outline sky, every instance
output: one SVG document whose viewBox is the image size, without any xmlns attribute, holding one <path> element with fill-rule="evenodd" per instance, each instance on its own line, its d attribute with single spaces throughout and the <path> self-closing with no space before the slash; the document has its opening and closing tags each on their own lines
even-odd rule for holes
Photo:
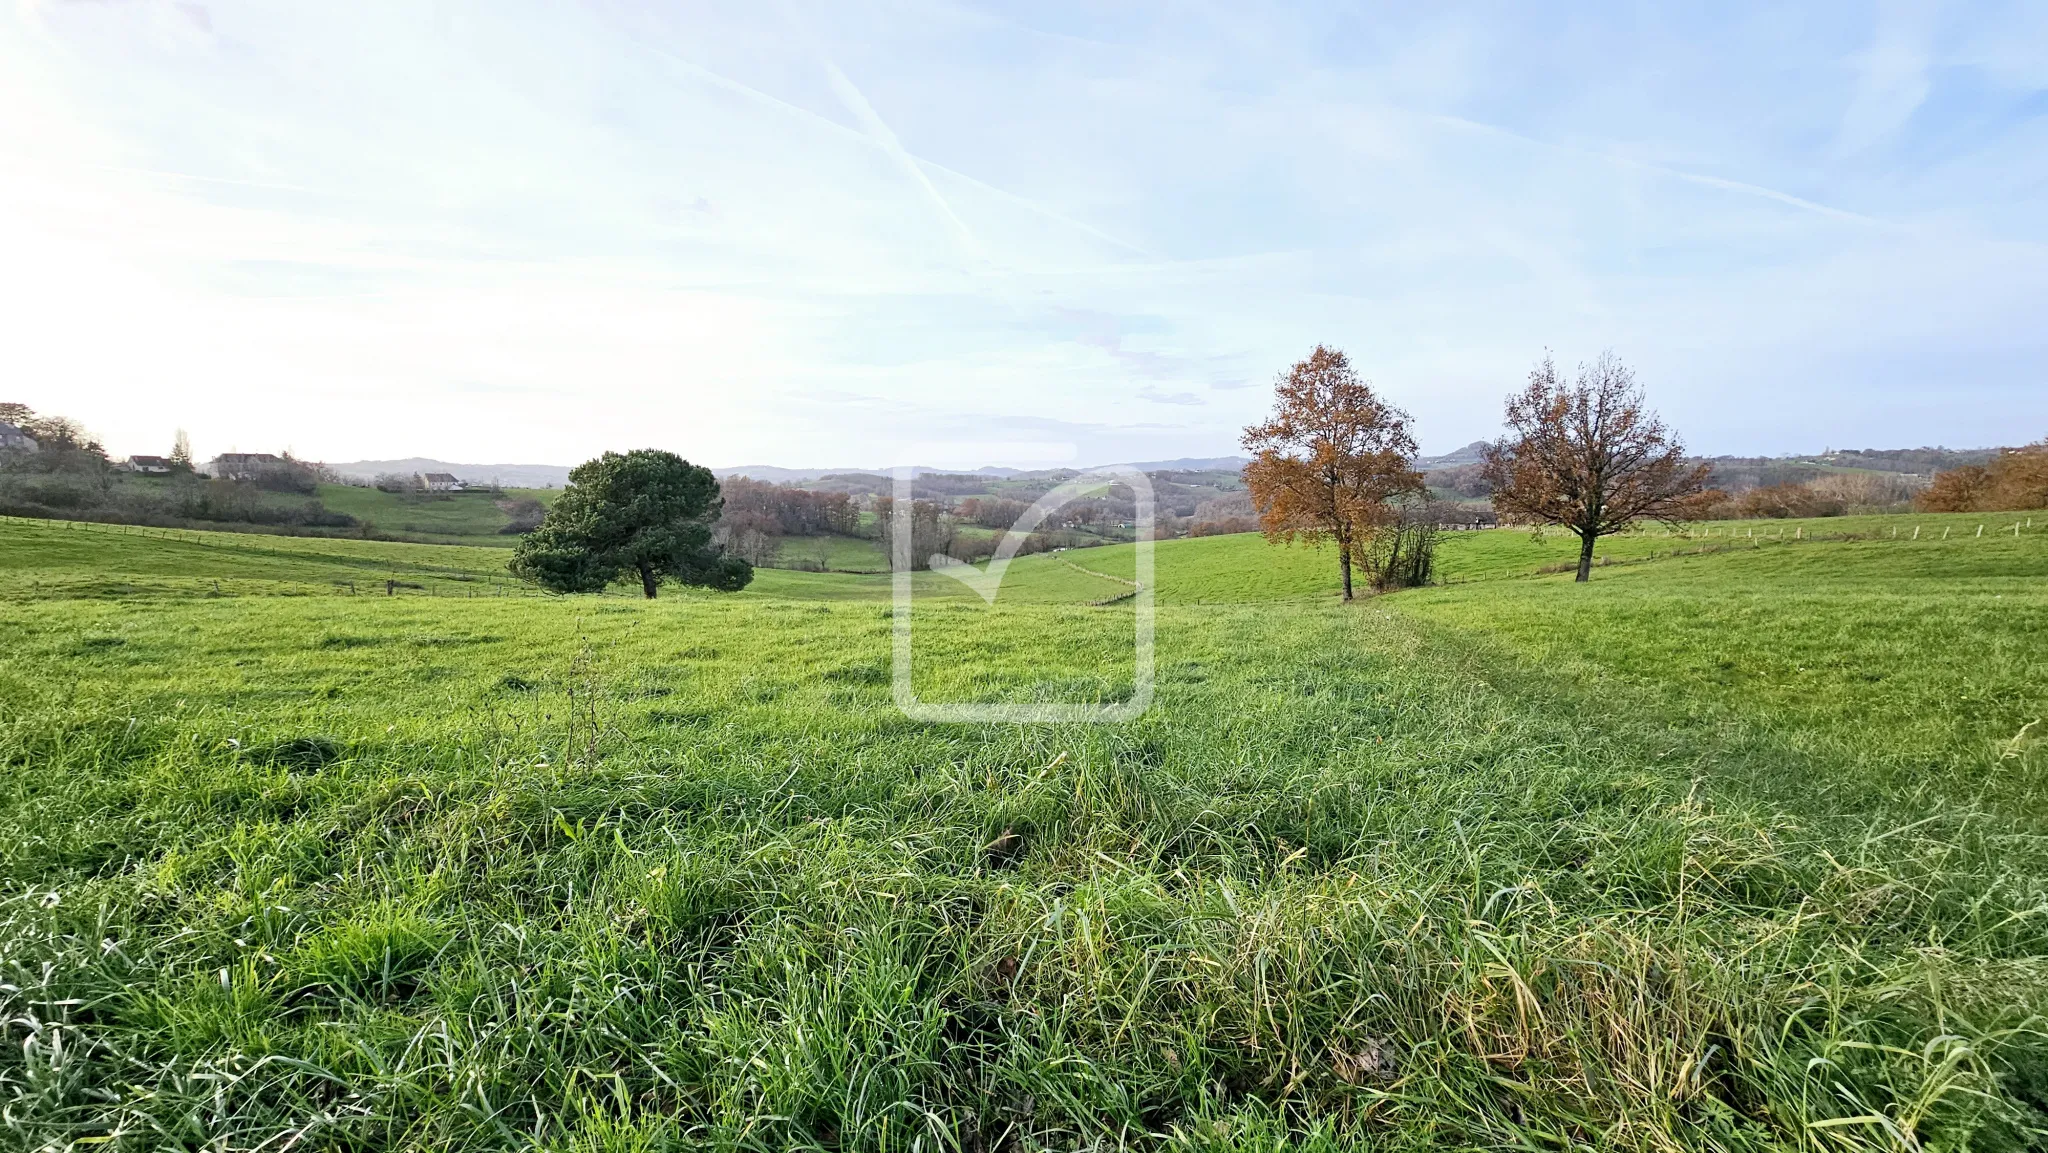
<svg viewBox="0 0 2048 1153">
<path fill-rule="evenodd" d="M 1502 401 L 1547 349 L 1567 365 L 1613 348 L 1694 451 L 1749 455 L 1870 446 L 2013 444 L 2048 437 L 2048 3 L 1312 4 L 743 0 L 736 3 L 486 0 L 0 0 L 0 396 L 80 419 L 117 453 L 164 452 L 182 427 L 198 452 L 290 450 L 304 458 L 573 463 L 607 449 L 660 446 L 707 465 L 1047 464 L 1223 455 L 1270 404 L 1272 378 L 1320 342 L 1334 345 L 1412 417 L 1425 452 L 1497 435 Z"/>
</svg>

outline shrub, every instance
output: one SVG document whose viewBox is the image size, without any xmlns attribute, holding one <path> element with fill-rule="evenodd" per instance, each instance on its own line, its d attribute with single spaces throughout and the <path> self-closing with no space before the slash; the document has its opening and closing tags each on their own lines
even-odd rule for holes
<svg viewBox="0 0 2048 1153">
<path fill-rule="evenodd" d="M 1923 510 L 1938 512 L 1972 511 L 1978 507 L 1988 488 L 1988 470 L 1982 466 L 1970 465 L 1944 471 L 1936 475 L 1927 491 L 1920 495 L 1918 503 Z"/>
<path fill-rule="evenodd" d="M 1420 503 L 1402 507 L 1397 521 L 1376 531 L 1360 556 L 1367 583 L 1378 592 L 1428 585 L 1433 577 L 1437 525 L 1441 511 L 1434 503 Z"/>
<path fill-rule="evenodd" d="M 498 531 L 504 535 L 517 535 L 532 531 L 544 519 L 545 509 L 539 500 L 529 498 L 500 500 L 493 503 L 509 517 L 508 523 Z"/>
<path fill-rule="evenodd" d="M 288 459 L 279 466 L 258 471 L 251 483 L 268 492 L 310 495 L 317 491 L 318 479 L 316 471 L 310 466 Z"/>
<path fill-rule="evenodd" d="M 995 529 L 1008 529 L 1022 518 L 1031 506 L 1026 502 L 1001 498 L 976 498 L 964 499 L 956 510 L 956 515 L 963 519 L 984 527 Z"/>
<path fill-rule="evenodd" d="M 1926 487 L 1926 482 L 1920 478 L 1904 474 L 1859 471 L 1830 474 L 1807 483 L 1816 494 L 1842 502 L 1849 513 L 1862 513 L 1904 511 L 1919 491 Z"/>
<path fill-rule="evenodd" d="M 2039 443 L 2003 452 L 1991 462 L 1992 490 L 1990 494 L 1995 509 L 2031 509 L 2048 507 L 2048 438 Z"/>
<path fill-rule="evenodd" d="M 1187 530 L 1189 535 L 1195 537 L 1253 532 L 1259 531 L 1259 523 L 1255 517 L 1233 517 L 1203 521 L 1192 521 Z"/>
<path fill-rule="evenodd" d="M 1841 499 L 1818 490 L 1810 483 L 1773 485 L 1757 488 L 1742 494 L 1735 501 L 1736 516 L 1747 518 L 1801 518 L 1839 516 L 1847 511 L 1847 503 Z"/>
<path fill-rule="evenodd" d="M 1200 502 L 1196 507 L 1187 530 L 1190 536 L 1220 535 L 1260 531 L 1260 525 L 1248 491 L 1238 491 L 1225 494 Z"/>
<path fill-rule="evenodd" d="M 1987 466 L 1964 466 L 1939 472 L 1917 503 L 1926 511 L 2000 511 L 2048 507 L 2048 439 L 2021 448 L 2001 450 Z"/>
</svg>

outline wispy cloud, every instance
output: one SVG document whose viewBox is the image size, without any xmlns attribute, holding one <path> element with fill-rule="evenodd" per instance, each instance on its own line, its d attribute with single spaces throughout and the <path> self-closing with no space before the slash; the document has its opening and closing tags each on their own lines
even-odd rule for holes
<svg viewBox="0 0 2048 1153">
<path fill-rule="evenodd" d="M 1612 345 L 1638 365 L 1658 404 L 1700 448 L 1771 452 L 1852 440 L 1981 442 L 2048 421 L 2038 300 L 2048 297 L 2048 142 L 2038 4 L 1947 9 L 1826 4 L 1796 21 L 1765 5 L 1570 21 L 1515 9 L 1166 6 L 767 5 L 719 0 L 688 6 L 504 4 L 280 6 L 245 0 L 130 0 L 0 7 L 0 371 L 30 404 L 76 411 L 122 448 L 153 450 L 175 426 L 245 447 L 290 441 L 313 455 L 568 460 L 623 443 L 667 442 L 699 459 L 793 463 L 885 459 L 890 443 L 1060 438 L 1088 460 L 1224 453 L 1265 407 L 1265 381 L 1318 341 L 1336 343 L 1416 418 L 1425 444 L 1447 447 L 1491 434 L 1503 394 L 1546 344 L 1570 358 Z"/>
</svg>

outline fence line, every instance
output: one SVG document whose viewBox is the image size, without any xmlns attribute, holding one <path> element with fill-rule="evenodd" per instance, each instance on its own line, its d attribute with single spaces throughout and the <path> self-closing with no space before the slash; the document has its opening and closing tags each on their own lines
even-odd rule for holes
<svg viewBox="0 0 2048 1153">
<path fill-rule="evenodd" d="M 1602 540 L 1657 537 L 1678 541 L 1713 541 L 1721 528 L 1720 539 L 1729 542 L 1619 557 L 1608 555 L 1595 560 L 1596 567 L 1630 565 L 1683 556 L 1711 555 L 1744 549 L 1762 549 L 1766 544 L 1871 542 L 1892 540 L 1917 541 L 1922 524 L 1912 524 L 1912 535 L 1901 537 L 1898 525 L 1890 526 L 1890 536 L 1881 535 L 1875 527 L 1866 531 L 1823 532 L 1816 524 L 1816 534 L 1807 537 L 1803 531 L 1812 519 L 1792 526 L 1793 534 L 1785 535 L 1783 526 L 1757 534 L 1758 525 L 1712 524 L 1697 533 L 1686 531 L 1630 531 L 1611 535 Z M 2026 531 L 2035 530 L 2032 516 L 2022 516 L 2007 526 L 2000 526 L 1994 536 L 2010 532 L 2016 540 Z M 1552 575 L 1576 570 L 1575 561 L 1542 566 L 1534 575 Z M 1449 577 L 1437 582 L 1441 586 L 1482 583 L 1499 577 Z M 1542 538 L 1573 537 L 1569 530 L 1546 525 L 1539 531 Z M 1493 531 L 1530 532 L 1531 526 L 1500 525 Z M 1989 522 L 1983 522 L 1972 539 L 1981 539 Z M 1944 525 L 1943 541 L 1952 539 L 1946 534 L 1952 526 Z M 2048 533 L 2048 521 L 2039 530 Z"/>
<path fill-rule="evenodd" d="M 0 515 L 0 522 L 112 536 L 167 540 L 225 553 L 325 564 L 360 569 L 365 574 L 356 580 L 336 579 L 325 582 L 230 575 L 164 579 L 167 586 L 177 587 L 186 579 L 194 580 L 201 596 L 236 596 L 235 585 L 259 583 L 267 589 L 290 590 L 289 595 L 367 595 L 358 583 L 374 587 L 382 582 L 385 596 L 400 596 L 407 590 L 435 597 L 475 599 L 481 587 L 486 598 L 547 596 L 543 592 L 520 583 L 473 570 L 428 567 L 410 569 L 391 567 L 378 557 L 269 546 L 254 538 L 350 543 L 351 538 L 237 532 Z M 135 588 L 136 581 L 103 581 Z M 31 580 L 32 589 L 41 592 L 41 581 Z"/>
</svg>

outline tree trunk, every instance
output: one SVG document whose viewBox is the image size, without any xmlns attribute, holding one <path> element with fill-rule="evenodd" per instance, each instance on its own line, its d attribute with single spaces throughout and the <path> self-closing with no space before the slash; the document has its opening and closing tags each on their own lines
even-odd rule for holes
<svg viewBox="0 0 2048 1153">
<path fill-rule="evenodd" d="M 657 595 L 657 575 L 649 564 L 641 563 L 638 567 L 646 599 L 655 599 Z"/>
<path fill-rule="evenodd" d="M 1348 546 L 1340 543 L 1340 567 L 1342 579 L 1342 598 L 1345 603 L 1354 600 L 1353 587 L 1352 562 L 1350 550 Z"/>
<path fill-rule="evenodd" d="M 1581 538 L 1582 544 L 1575 582 L 1584 582 L 1589 581 L 1597 536 L 1592 534 L 1583 534 Z"/>
</svg>

